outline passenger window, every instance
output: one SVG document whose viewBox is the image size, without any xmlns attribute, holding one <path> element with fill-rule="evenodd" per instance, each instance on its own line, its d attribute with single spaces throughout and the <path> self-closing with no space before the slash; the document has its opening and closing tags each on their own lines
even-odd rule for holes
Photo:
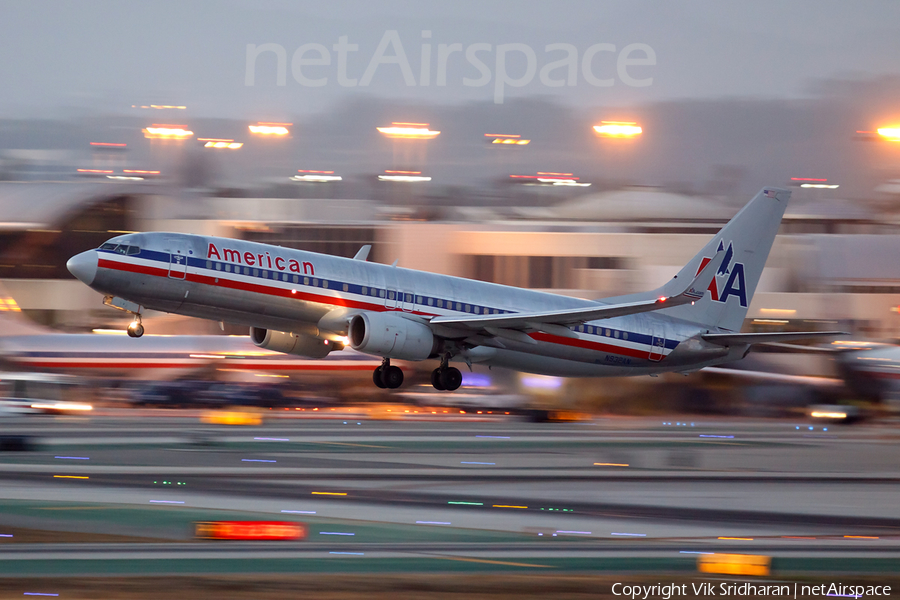
<svg viewBox="0 0 900 600">
<path fill-rule="evenodd" d="M 367 295 L 368 293 L 368 288 L 365 286 L 364 285 L 361 289 L 361 294 L 363 295 Z"/>
<path fill-rule="evenodd" d="M 423 304 L 423 300 L 421 296 L 417 296 L 416 299 L 416 303 L 419 304 Z"/>
<path fill-rule="evenodd" d="M 222 263 L 218 263 L 218 261 L 215 265 L 216 270 L 221 271 L 222 269 Z"/>
<path fill-rule="evenodd" d="M 458 311 L 462 311 L 462 304 L 460 303 L 456 303 L 456 310 Z"/>
<path fill-rule="evenodd" d="M 206 261 L 206 268 L 208 269 L 212 269 L 212 262 L 210 261 Z"/>
<path fill-rule="evenodd" d="M 610 330 L 608 329 L 605 330 L 605 335 L 606 337 L 610 337 Z"/>
<path fill-rule="evenodd" d="M 410 303 L 412 303 L 412 294 L 405 294 L 405 302 Z"/>
<path fill-rule="evenodd" d="M 429 297 L 427 301 L 428 306 L 433 306 L 434 302 L 434 299 L 430 297 Z"/>
<path fill-rule="evenodd" d="M 623 334 L 623 339 L 627 340 L 628 338 L 628 334 L 629 333 L 625 332 Z"/>
<path fill-rule="evenodd" d="M 343 284 L 343 290 L 344 292 L 348 292 L 349 290 L 349 288 L 348 284 Z"/>
<path fill-rule="evenodd" d="M 389 291 L 388 294 L 388 299 L 393 300 L 395 299 L 395 292 L 391 291 Z"/>
<path fill-rule="evenodd" d="M 260 274 L 259 273 L 258 269 L 253 269 L 253 276 L 256 277 Z"/>
<path fill-rule="evenodd" d="M 225 271 L 227 272 L 231 272 L 231 266 L 230 264 L 226 264 L 225 267 Z"/>
<path fill-rule="evenodd" d="M 328 289 L 329 285 L 329 283 L 327 280 L 323 280 L 322 283 L 322 287 L 326 289 Z"/>
<path fill-rule="evenodd" d="M 370 295 L 375 298 L 378 294 L 378 292 L 376 288 L 372 288 L 370 291 Z"/>
<path fill-rule="evenodd" d="M 614 336 L 617 340 L 619 337 L 619 331 L 617 330 L 615 331 L 614 332 Z"/>
<path fill-rule="evenodd" d="M 293 278 L 293 283 L 295 284 L 299 283 L 299 277 L 296 275 L 294 275 Z"/>
<path fill-rule="evenodd" d="M 303 282 L 303 284 L 308 286 L 310 282 L 309 278 L 308 277 L 304 277 Z"/>
<path fill-rule="evenodd" d="M 318 280 L 317 278 L 313 278 L 312 282 L 312 286 L 314 287 L 318 287 Z"/>
<path fill-rule="evenodd" d="M 442 308 L 443 308 L 443 301 L 442 299 L 438 299 L 437 302 L 437 307 Z"/>
</svg>

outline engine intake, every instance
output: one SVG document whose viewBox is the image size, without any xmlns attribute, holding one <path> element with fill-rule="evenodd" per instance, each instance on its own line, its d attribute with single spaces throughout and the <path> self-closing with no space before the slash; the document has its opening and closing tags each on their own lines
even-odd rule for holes
<svg viewBox="0 0 900 600">
<path fill-rule="evenodd" d="M 343 346 L 341 343 L 310 335 L 275 331 L 259 328 L 251 327 L 250 332 L 251 341 L 257 346 L 269 350 L 311 358 L 323 358 L 333 351 L 342 350 Z"/>
<path fill-rule="evenodd" d="M 365 312 L 356 315 L 351 319 L 349 329 L 350 346 L 355 350 L 369 354 L 398 359 L 418 361 L 426 359 L 436 353 L 437 340 L 428 326 L 394 314 Z"/>
</svg>

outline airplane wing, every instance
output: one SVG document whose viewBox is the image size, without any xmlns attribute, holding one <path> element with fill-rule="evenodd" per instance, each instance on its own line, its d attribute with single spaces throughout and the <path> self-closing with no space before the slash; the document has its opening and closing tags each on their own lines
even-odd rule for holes
<svg viewBox="0 0 900 600">
<path fill-rule="evenodd" d="M 785 342 L 789 341 L 822 338 L 831 338 L 844 335 L 850 335 L 846 332 L 834 331 L 827 331 L 823 332 L 786 332 L 764 333 L 711 333 L 702 335 L 703 339 L 712 343 L 724 346 L 747 345 L 752 344 Z"/>
<path fill-rule="evenodd" d="M 652 311 L 690 303 L 702 298 L 723 261 L 726 252 L 720 251 L 705 266 L 681 291 L 672 296 L 627 303 L 603 305 L 556 311 L 515 313 L 500 315 L 444 316 L 435 317 L 430 320 L 430 324 L 471 328 L 495 333 L 490 330 L 520 330 L 525 329 L 542 330 L 548 333 L 573 334 L 565 326 L 599 319 L 603 319 Z"/>
</svg>

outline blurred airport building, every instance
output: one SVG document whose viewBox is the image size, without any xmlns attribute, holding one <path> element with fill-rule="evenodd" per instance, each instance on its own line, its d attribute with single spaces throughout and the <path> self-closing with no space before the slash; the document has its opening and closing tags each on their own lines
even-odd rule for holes
<svg viewBox="0 0 900 600">
<path fill-rule="evenodd" d="M 64 267 L 67 258 L 123 232 L 161 230 L 232 237 L 350 257 L 364 244 L 373 244 L 372 260 L 389 263 L 398 258 L 400 266 L 589 298 L 600 298 L 654 288 L 670 278 L 736 210 L 707 197 L 674 193 L 651 187 L 631 187 L 597 192 L 585 191 L 543 206 L 435 206 L 419 195 L 397 205 L 371 198 L 220 197 L 152 181 L 68 182 L 7 182 L 0 184 L 0 282 L 23 311 L 42 323 L 70 330 L 117 327 L 125 316 L 102 306 L 100 296 L 73 278 Z M 891 221 L 863 206 L 821 199 L 800 189 L 790 205 L 745 323 L 745 330 L 844 329 L 866 339 L 900 338 L 900 235 L 900 221 Z M 213 333 L 217 325 L 170 317 L 163 330 Z M 304 184 L 322 190 L 330 184 Z"/>
</svg>

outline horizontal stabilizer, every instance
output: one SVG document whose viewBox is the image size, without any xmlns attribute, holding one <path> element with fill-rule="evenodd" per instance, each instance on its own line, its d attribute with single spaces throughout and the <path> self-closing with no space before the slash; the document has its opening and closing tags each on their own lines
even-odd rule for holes
<svg viewBox="0 0 900 600">
<path fill-rule="evenodd" d="M 690 303 L 702 298 L 723 261 L 726 252 L 719 251 L 704 267 L 690 283 L 673 296 L 620 304 L 601 305 L 558 311 L 522 313 L 514 313 L 502 315 L 444 316 L 433 317 L 430 322 L 434 324 L 454 326 L 464 326 L 476 329 L 496 328 L 520 330 L 525 329 L 539 329 L 543 326 L 565 326 L 595 320 L 648 312 Z"/>
<path fill-rule="evenodd" d="M 704 340 L 723 346 L 730 346 L 745 345 L 765 343 L 776 343 L 800 340 L 826 338 L 833 338 L 838 336 L 849 335 L 847 332 L 833 331 L 826 331 L 824 332 L 787 332 L 765 333 L 744 333 L 706 334 L 702 336 Z"/>
</svg>

